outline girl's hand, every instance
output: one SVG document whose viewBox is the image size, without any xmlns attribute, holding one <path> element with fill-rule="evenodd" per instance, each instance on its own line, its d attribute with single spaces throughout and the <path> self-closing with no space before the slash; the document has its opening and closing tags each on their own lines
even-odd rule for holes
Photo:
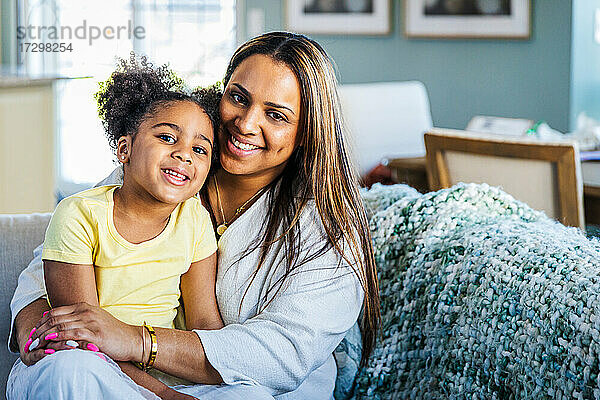
<svg viewBox="0 0 600 400">
<path fill-rule="evenodd" d="M 79 303 L 72 305 L 54 308 L 44 315 L 36 327 L 36 330 L 32 337 L 34 339 L 39 338 L 41 347 L 45 347 L 70 340 L 78 341 L 85 349 L 93 351 L 101 351 L 116 361 L 142 361 L 142 327 L 128 325 L 118 320 L 98 306 L 93 306 L 86 303 Z"/>
</svg>

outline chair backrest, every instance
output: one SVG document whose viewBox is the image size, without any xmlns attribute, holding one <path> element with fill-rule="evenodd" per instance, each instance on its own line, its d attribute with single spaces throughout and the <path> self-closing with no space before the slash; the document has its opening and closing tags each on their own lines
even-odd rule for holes
<svg viewBox="0 0 600 400">
<path fill-rule="evenodd" d="M 551 143 L 525 137 L 510 137 L 444 129 L 434 129 L 424 135 L 429 186 L 433 191 L 449 187 L 459 182 L 474 183 L 486 183 L 492 186 L 498 186 L 517 199 L 524 202 L 535 209 L 544 211 L 547 215 L 567 225 L 584 228 L 583 201 L 583 187 L 578 150 L 576 144 L 568 142 L 555 142 Z"/>
<path fill-rule="evenodd" d="M 359 166 L 362 176 L 386 157 L 392 158 L 422 156 L 426 153 L 423 142 L 423 133 L 432 127 L 432 120 L 428 96 L 424 85 L 417 81 L 408 81 L 404 82 L 387 82 L 341 85 L 339 91 L 344 117 L 351 135 L 351 147 Z"/>
</svg>

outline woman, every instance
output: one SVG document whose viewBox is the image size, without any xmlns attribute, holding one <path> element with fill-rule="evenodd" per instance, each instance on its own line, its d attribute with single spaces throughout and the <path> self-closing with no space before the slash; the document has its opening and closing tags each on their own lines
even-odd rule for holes
<svg viewBox="0 0 600 400">
<path fill-rule="evenodd" d="M 158 351 L 154 368 L 197 384 L 177 387 L 180 391 L 200 397 L 210 392 L 219 398 L 237 393 L 250 398 L 331 398 L 336 374 L 332 351 L 356 321 L 362 305 L 363 361 L 371 354 L 379 321 L 378 287 L 367 222 L 358 191 L 357 178 L 346 151 L 334 69 L 326 53 L 316 42 L 297 34 L 278 32 L 262 35 L 241 46 L 232 57 L 224 79 L 224 92 L 220 107 L 222 128 L 219 134 L 220 161 L 202 192 L 205 206 L 211 211 L 219 242 L 219 261 L 216 292 L 225 327 L 217 331 L 187 331 L 156 329 Z M 81 350 L 59 351 L 49 356 L 44 351 L 65 349 L 67 340 L 92 343 L 112 359 L 120 361 L 121 368 L 137 382 L 165 398 L 177 394 L 142 371 L 136 370 L 126 361 L 138 361 L 144 347 L 152 343 L 142 342 L 137 327 L 125 325 L 100 309 L 84 304 L 53 309 L 40 320 L 47 307 L 38 259 L 21 274 L 11 308 L 15 329 L 11 344 L 21 350 L 22 362 L 16 364 L 9 379 L 8 396 L 22 394 L 27 381 L 35 380 L 37 386 L 32 393 L 41 398 L 46 392 L 50 398 L 71 397 L 79 389 L 70 374 L 83 374 L 85 381 L 99 382 L 88 395 L 118 387 L 114 393 L 139 390 L 138 398 L 150 397 L 115 369 L 107 367 L 111 360 L 99 364 L 93 354 Z M 34 326 L 33 339 L 40 338 L 39 347 L 25 354 L 23 348 Z M 50 333 L 57 333 L 50 341 L 43 339 Z M 77 367 L 63 367 L 75 363 Z"/>
</svg>

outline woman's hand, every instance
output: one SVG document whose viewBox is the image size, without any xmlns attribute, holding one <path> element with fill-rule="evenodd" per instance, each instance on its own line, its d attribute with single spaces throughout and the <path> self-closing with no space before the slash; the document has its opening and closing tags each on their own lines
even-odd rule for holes
<svg viewBox="0 0 600 400">
<path fill-rule="evenodd" d="M 35 332 L 32 336 L 33 340 L 39 337 L 40 343 L 38 347 L 50 347 L 69 340 L 77 341 L 89 350 L 96 351 L 100 350 L 116 361 L 142 361 L 143 340 L 141 327 L 128 325 L 120 321 L 99 307 L 90 305 L 85 302 L 72 305 L 54 308 L 44 315 L 37 325 Z M 36 353 L 33 357 L 38 357 Z"/>
<path fill-rule="evenodd" d="M 38 299 L 27 306 L 20 311 L 15 318 L 15 331 L 21 359 L 25 365 L 32 365 L 40 360 L 56 351 L 74 348 L 61 341 L 49 343 L 47 347 L 35 342 L 36 337 L 34 328 L 44 313 L 49 310 L 48 302 L 44 299 Z"/>
<path fill-rule="evenodd" d="M 48 343 L 46 347 L 38 346 L 34 349 L 30 351 L 26 351 L 24 344 L 20 350 L 20 357 L 24 364 L 28 366 L 32 365 L 36 363 L 43 358 L 57 351 L 64 350 L 72 349 L 75 347 L 67 345 L 64 341 L 62 342 L 54 342 Z M 31 342 L 27 343 L 27 347 L 28 346 Z"/>
</svg>

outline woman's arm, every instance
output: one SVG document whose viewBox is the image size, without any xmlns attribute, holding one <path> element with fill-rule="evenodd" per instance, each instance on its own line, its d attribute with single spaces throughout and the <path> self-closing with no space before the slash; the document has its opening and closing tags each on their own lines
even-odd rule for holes
<svg viewBox="0 0 600 400">
<path fill-rule="evenodd" d="M 32 365 L 44 357 L 50 356 L 44 353 L 44 349 L 51 348 L 57 350 L 73 349 L 63 343 L 68 339 L 57 341 L 46 341 L 42 338 L 56 329 L 44 329 L 41 324 L 40 317 L 44 312 L 50 310 L 46 299 L 38 299 L 21 310 L 15 318 L 15 327 L 18 339 L 20 349 L 22 350 L 27 339 L 32 327 L 38 325 L 38 335 L 33 334 L 33 338 L 39 338 L 41 343 L 38 349 L 27 353 L 21 351 L 21 358 L 26 365 Z M 129 362 L 125 362 L 117 361 L 120 367 L 133 381 L 158 395 L 161 399 L 192 399 L 192 397 L 179 393 L 170 388 L 158 380 L 137 368 Z M 141 344 L 139 343 L 130 347 L 134 348 L 140 348 Z M 46 322 L 51 321 L 50 317 L 48 316 L 43 318 Z M 77 339 L 73 338 L 73 340 L 83 341 L 85 339 Z M 82 303 L 89 307 L 88 303 Z M 134 337 L 140 333 L 134 333 Z"/>
<path fill-rule="evenodd" d="M 105 353 L 115 360 L 122 361 L 140 361 L 139 356 L 142 345 L 139 340 L 142 332 L 133 327 L 123 323 L 101 308 L 84 303 L 80 303 L 73 305 L 60 307 L 53 309 L 39 321 L 35 335 L 44 338 L 49 332 L 57 332 L 58 336 L 51 341 L 59 341 L 74 340 L 94 343 Z M 206 358 L 202 344 L 197 335 L 192 331 L 182 331 L 173 329 L 155 328 L 158 345 L 158 352 L 154 367 L 166 373 L 195 382 L 207 384 L 217 384 L 223 382 L 219 374 L 210 364 Z M 147 337 L 145 345 L 148 349 L 150 345 Z M 42 339 L 42 344 L 47 343 Z"/>
<path fill-rule="evenodd" d="M 207 384 L 219 384 L 223 383 L 223 379 L 219 373 L 211 364 L 207 358 L 201 341 L 196 333 L 192 331 L 183 331 L 171 329 L 157 328 L 156 330 L 158 346 L 158 354 L 155 364 L 156 368 L 171 375 L 180 377 L 193 382 Z"/>
<path fill-rule="evenodd" d="M 258 383 L 269 388 L 276 394 L 292 391 L 315 369 L 323 364 L 356 321 L 362 304 L 363 292 L 357 279 L 348 266 L 338 266 L 336 257 L 326 259 L 321 258 L 305 265 L 286 290 L 273 301 L 258 315 L 240 324 L 230 324 L 219 330 L 202 330 L 193 332 L 156 328 L 158 351 L 155 367 L 166 373 L 199 383 L 210 384 L 244 382 Z M 65 329 L 60 331 L 56 340 L 85 340 L 94 342 L 113 358 L 111 351 L 118 351 L 121 342 L 128 334 L 109 321 L 103 310 L 84 304 L 53 309 L 44 319 L 40 330 L 52 329 L 56 324 L 62 324 Z M 84 330 L 70 329 L 70 322 L 87 326 Z M 48 322 L 50 316 L 53 323 Z"/>
<path fill-rule="evenodd" d="M 24 346 L 27 341 L 32 328 L 40 321 L 40 316 L 46 311 L 50 310 L 48 303 L 45 299 L 38 299 L 22 309 L 17 315 L 15 319 L 15 331 L 21 352 L 21 358 L 26 365 L 32 365 L 44 357 L 51 356 L 44 353 L 44 349 L 51 348 L 57 351 L 60 350 L 73 349 L 63 343 L 65 341 L 54 341 L 46 342 L 33 351 L 27 352 L 23 351 Z M 163 399 L 191 399 L 192 397 L 176 392 L 153 377 L 140 370 L 128 362 L 117 362 L 122 370 L 139 385 L 153 392 Z"/>
<path fill-rule="evenodd" d="M 25 344 L 28 342 L 30 333 L 40 319 L 43 313 L 49 310 L 48 302 L 44 299 L 38 299 L 27 306 L 20 311 L 15 318 L 14 323 L 14 329 L 21 359 L 27 365 L 32 365 L 47 355 L 44 353 L 45 347 L 40 346 L 36 349 L 32 351 L 25 351 Z"/>
<path fill-rule="evenodd" d="M 202 260 L 191 264 L 189 269 L 181 278 L 181 293 L 185 311 L 186 328 L 189 330 L 196 329 L 219 329 L 223 327 L 223 324 L 218 307 L 215 294 L 216 268 L 217 256 L 214 252 L 212 255 Z"/>
</svg>

